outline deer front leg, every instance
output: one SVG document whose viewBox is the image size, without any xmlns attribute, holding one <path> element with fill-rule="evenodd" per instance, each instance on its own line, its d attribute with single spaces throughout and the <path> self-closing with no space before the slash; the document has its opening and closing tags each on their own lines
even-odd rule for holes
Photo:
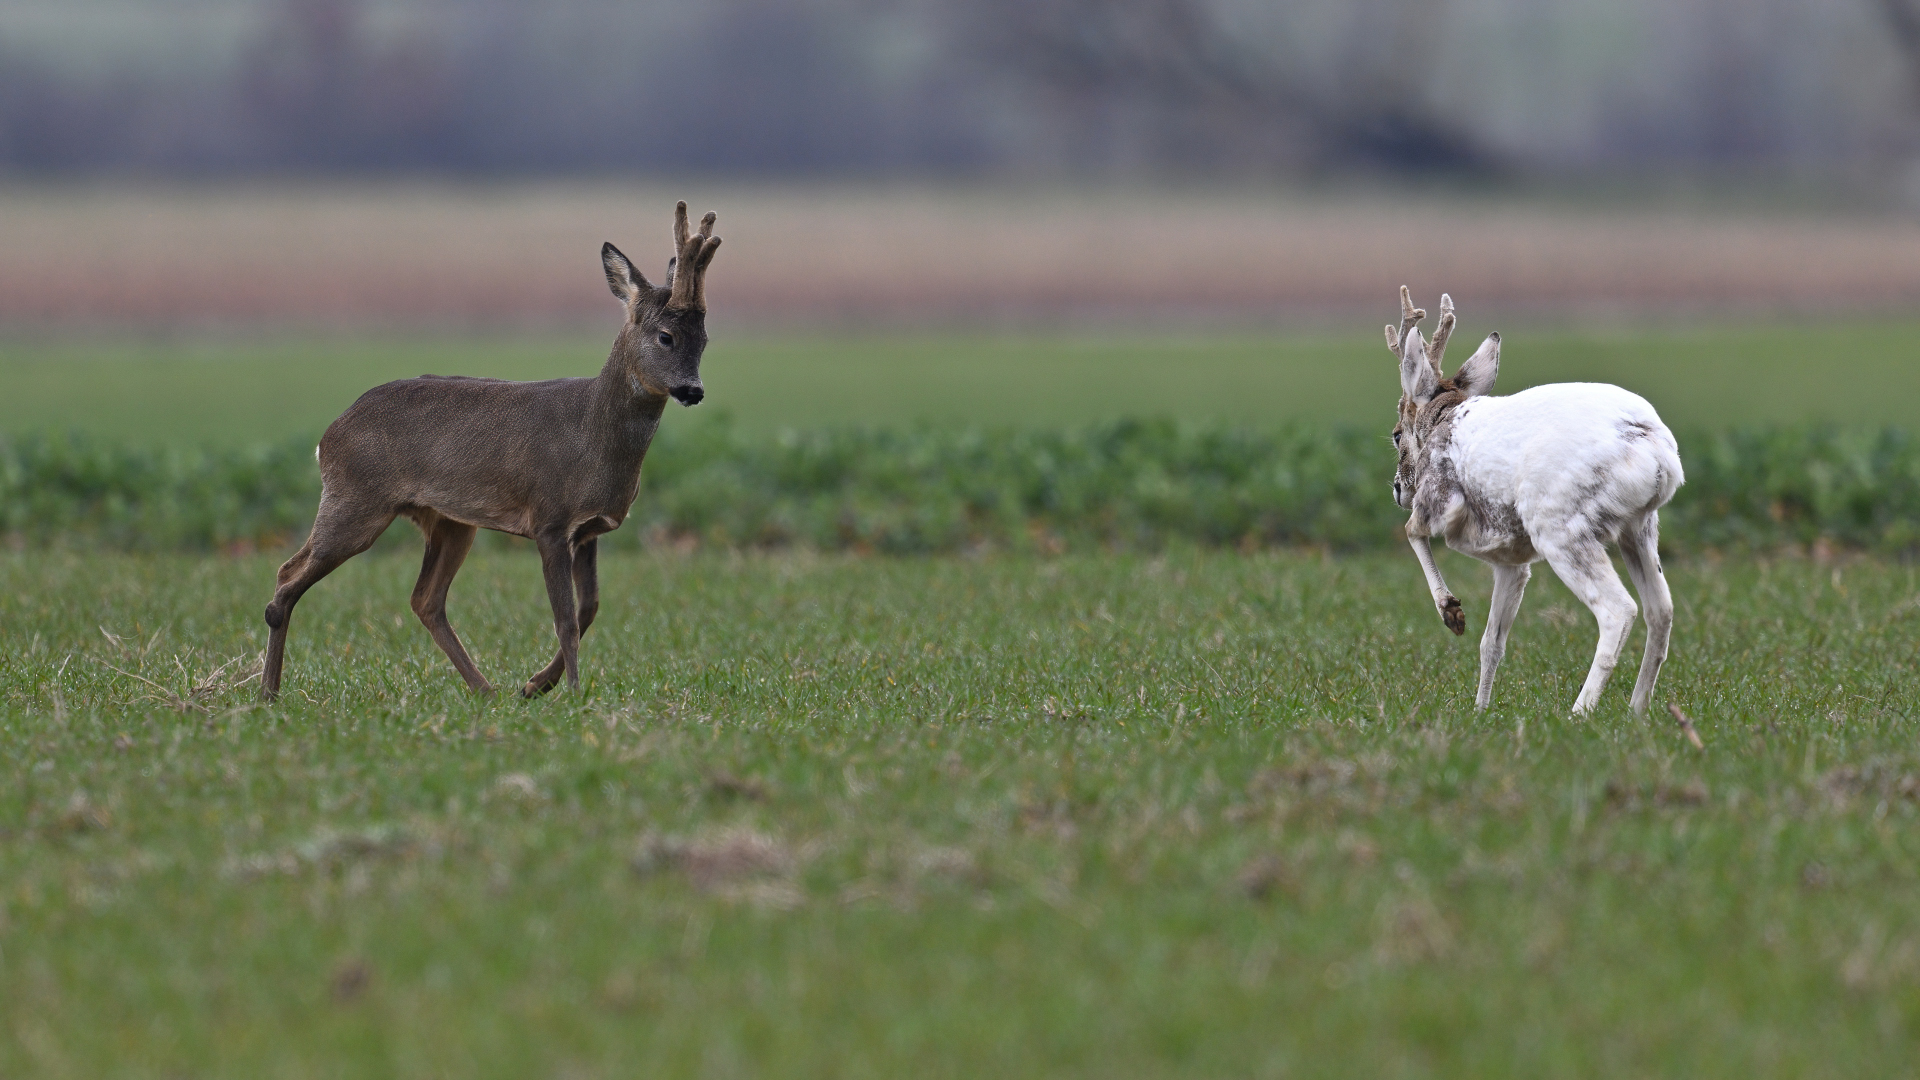
<svg viewBox="0 0 1920 1080">
<path fill-rule="evenodd" d="M 1530 567 L 1526 565 L 1497 565 L 1493 566 L 1494 586 L 1487 620 L 1480 648 L 1480 674 L 1476 697 L 1476 708 L 1481 711 L 1489 707 L 1496 673 L 1505 653 L 1507 638 L 1521 604 L 1525 588 L 1530 578 Z"/>
<path fill-rule="evenodd" d="M 577 655 L 580 631 L 578 626 L 573 587 L 573 547 L 565 534 L 544 533 L 535 539 L 543 562 L 543 574 L 553 612 L 556 634 L 559 640 L 560 659 L 570 688 L 578 688 Z M 523 696 L 532 697 L 545 693 L 554 683 L 543 685 L 537 676 L 528 682 L 522 691 Z"/>
<path fill-rule="evenodd" d="M 599 606 L 597 584 L 597 540 L 590 538 L 579 545 L 573 556 L 572 571 L 578 602 L 576 621 L 579 634 L 582 638 L 594 621 Z M 544 693 L 558 683 L 565 669 L 565 651 L 557 651 L 554 659 L 546 668 L 532 678 L 528 685 L 538 693 Z"/>
<path fill-rule="evenodd" d="M 1409 540 L 1425 575 L 1432 598 L 1447 628 L 1457 635 L 1463 635 L 1466 627 L 1463 609 L 1458 599 L 1450 591 L 1439 572 L 1430 547 L 1430 537 L 1423 535 L 1414 535 L 1410 528 Z"/>
</svg>

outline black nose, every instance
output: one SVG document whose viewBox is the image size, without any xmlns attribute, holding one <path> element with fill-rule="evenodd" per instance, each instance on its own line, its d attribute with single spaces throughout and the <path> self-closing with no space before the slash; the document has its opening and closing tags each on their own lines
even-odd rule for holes
<svg viewBox="0 0 1920 1080">
<path fill-rule="evenodd" d="M 673 398 L 686 406 L 692 406 L 702 401 L 704 397 L 704 388 L 696 384 L 674 387 L 670 393 Z"/>
</svg>

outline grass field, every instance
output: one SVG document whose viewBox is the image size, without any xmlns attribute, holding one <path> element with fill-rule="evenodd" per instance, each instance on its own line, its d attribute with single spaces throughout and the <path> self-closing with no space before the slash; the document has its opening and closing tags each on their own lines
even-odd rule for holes
<svg viewBox="0 0 1920 1080">
<path fill-rule="evenodd" d="M 584 644 L 585 691 L 534 702 L 471 699 L 405 607 L 411 560 L 361 558 L 324 583 L 297 610 L 284 704 L 259 708 L 241 674 L 258 648 L 273 560 L 0 554 L 0 1076 L 1642 1076 L 1908 1076 L 1920 1024 L 1920 753 L 1914 745 L 1920 570 L 1868 561 L 1670 564 L 1680 619 L 1661 692 L 1695 717 L 1706 748 L 1693 750 L 1667 718 L 1628 715 L 1624 671 L 1589 721 L 1564 718 L 1591 650 L 1591 620 L 1547 574 L 1534 579 L 1492 712 L 1470 711 L 1474 647 L 1438 626 L 1411 558 L 1202 555 L 962 560 L 626 555 L 603 560 L 604 612 Z M 482 552 L 454 588 L 452 617 L 489 677 L 506 684 L 545 661 L 551 638 L 532 557 Z M 1485 575 L 1450 562 L 1478 632 Z"/>
<path fill-rule="evenodd" d="M 1471 712 L 1475 643 L 1443 632 L 1407 553 L 1327 558 L 1288 552 L 920 559 L 636 550 L 603 555 L 603 611 L 583 649 L 584 691 L 536 701 L 471 699 L 406 607 L 416 559 L 375 554 L 348 563 L 298 608 L 282 704 L 259 707 L 248 681 L 277 558 L 0 553 L 0 1077 L 633 1076 L 1908 1076 L 1920 1030 L 1919 568 L 1865 559 L 1669 559 L 1680 619 L 1661 693 L 1697 719 L 1705 750 L 1687 744 L 1669 717 L 1628 715 L 1629 666 L 1592 720 L 1565 718 L 1594 644 L 1591 616 L 1545 572 L 1530 587 L 1492 712 Z M 979 422 L 1042 430 L 1121 416 L 1386 427 L 1397 388 L 1376 330 L 1336 337 L 733 336 L 720 327 L 704 368 L 711 406 L 671 414 L 653 469 L 723 412 L 744 432 Z M 511 338 L 13 339 L 0 346 L 0 432 L 79 430 L 114 444 L 250 446 L 318 431 L 368 385 L 426 371 L 529 378 L 597 371 L 604 335 Z M 1677 429 L 1805 420 L 1920 426 L 1913 325 L 1880 321 L 1585 333 L 1509 328 L 1501 388 L 1594 377 L 1640 390 Z M 531 552 L 480 550 L 453 589 L 452 618 L 489 678 L 510 686 L 547 659 L 553 634 Z M 1486 572 L 1446 555 L 1478 634 Z"/>
<path fill-rule="evenodd" d="M 1375 327 L 1363 322 L 1349 335 L 1334 337 L 1059 337 L 900 335 L 737 337 L 718 326 L 702 367 L 709 400 L 688 414 L 674 409 L 668 425 L 686 425 L 723 412 L 750 432 L 918 421 L 1053 425 L 1132 415 L 1255 423 L 1295 420 L 1389 428 L 1398 391 L 1396 371 Z M 526 379 L 595 374 L 605 359 L 614 327 L 575 337 L 179 341 L 56 339 L 0 341 L 0 432 L 72 429 L 131 442 L 251 444 L 319 431 L 370 385 L 427 372 Z M 1510 392 L 1543 382 L 1597 380 L 1619 383 L 1648 397 L 1675 429 L 1800 420 L 1920 426 L 1920 364 L 1913 361 L 1920 324 L 1836 322 L 1587 332 L 1506 327 L 1500 390 Z M 1496 325 L 1467 315 L 1455 363 Z"/>
</svg>

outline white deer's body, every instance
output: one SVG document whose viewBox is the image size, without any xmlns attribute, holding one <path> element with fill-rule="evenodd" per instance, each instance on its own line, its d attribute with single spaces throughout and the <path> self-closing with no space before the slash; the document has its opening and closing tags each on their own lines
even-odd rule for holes
<svg viewBox="0 0 1920 1080">
<path fill-rule="evenodd" d="M 1464 633 L 1464 616 L 1433 562 L 1429 538 L 1439 535 L 1451 548 L 1486 562 L 1494 569 L 1493 597 L 1482 642 L 1477 706 L 1485 709 L 1533 563 L 1543 559 L 1595 615 L 1601 635 L 1594 661 L 1572 711 L 1582 714 L 1594 708 L 1626 642 L 1638 609 L 1614 571 L 1605 546 L 1616 543 L 1647 613 L 1647 648 L 1632 697 L 1633 709 L 1644 713 L 1666 653 L 1674 609 L 1658 558 L 1658 512 L 1684 480 L 1676 442 L 1649 402 L 1615 385 L 1592 383 L 1551 384 L 1503 397 L 1487 396 L 1498 370 L 1500 338 L 1493 334 L 1450 380 L 1441 378 L 1440 362 L 1453 322 L 1451 299 L 1442 297 L 1442 322 L 1430 352 L 1415 325 L 1425 312 L 1413 308 L 1404 288 L 1401 333 L 1388 328 L 1390 344 L 1402 363 L 1401 423 L 1394 432 L 1401 459 L 1395 482 L 1395 499 L 1412 512 L 1406 532 L 1426 575 L 1433 601 L 1451 630 Z"/>
<path fill-rule="evenodd" d="M 1491 563 L 1527 564 L 1542 558 L 1536 537 L 1555 548 L 1568 539 L 1600 531 L 1607 542 L 1618 542 L 1618 531 L 1607 526 L 1641 518 L 1669 500 L 1683 479 L 1676 444 L 1649 402 L 1610 383 L 1545 384 L 1511 396 L 1471 398 L 1454 408 L 1452 429 L 1445 455 L 1458 485 L 1441 517 L 1428 525 L 1453 549 Z"/>
</svg>

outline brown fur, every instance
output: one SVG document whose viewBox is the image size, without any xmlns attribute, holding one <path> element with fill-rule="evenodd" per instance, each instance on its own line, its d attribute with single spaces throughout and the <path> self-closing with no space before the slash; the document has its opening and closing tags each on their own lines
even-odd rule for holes
<svg viewBox="0 0 1920 1080">
<path fill-rule="evenodd" d="M 454 376 L 426 376 L 389 383 L 367 391 L 327 429 L 318 450 L 324 492 L 307 542 L 282 567 L 265 616 L 270 632 L 261 692 L 269 701 L 279 692 L 290 613 L 306 590 L 348 559 L 369 547 L 397 516 L 414 520 L 426 538 L 425 559 L 410 605 L 471 688 L 491 692 L 445 617 L 446 594 L 480 527 L 529 537 L 539 550 L 559 644 L 557 657 L 522 688 L 528 697 L 550 690 L 563 675 L 577 687 L 577 645 L 598 611 L 595 537 L 621 525 L 637 493 L 640 466 L 669 397 L 691 406 L 703 398 L 698 366 L 706 343 L 703 278 L 721 240 L 710 235 L 716 215 L 707 214 L 697 235 L 689 232 L 684 201 L 676 209 L 676 255 L 664 287 L 653 287 L 611 243 L 603 245 L 602 260 L 610 288 L 627 306 L 627 318 L 598 377 L 522 382 Z"/>
<path fill-rule="evenodd" d="M 1414 479 L 1420 472 L 1420 461 L 1414 458 L 1412 448 L 1416 441 L 1421 445 L 1421 457 L 1429 457 L 1446 444 L 1444 425 L 1450 421 L 1452 409 L 1467 400 L 1467 395 L 1460 385 L 1461 374 L 1457 372 L 1455 376 L 1441 381 L 1435 394 L 1424 402 L 1417 402 L 1403 395 L 1399 407 L 1400 418 L 1393 428 L 1394 440 L 1399 457 L 1396 478 L 1410 490 L 1414 490 Z M 1404 438 L 1410 432 L 1416 434 L 1416 439 Z"/>
<path fill-rule="evenodd" d="M 1399 415 L 1391 436 L 1398 456 L 1394 485 L 1395 502 L 1412 511 L 1406 531 L 1419 553 L 1433 523 L 1441 518 L 1457 485 L 1452 482 L 1446 451 L 1450 441 L 1453 410 L 1474 395 L 1472 361 L 1451 377 L 1445 376 L 1440 360 L 1457 322 L 1450 295 L 1441 295 L 1441 318 L 1433 341 L 1422 353 L 1435 381 L 1431 390 L 1422 390 L 1420 399 L 1404 392 L 1399 403 Z M 1400 287 L 1401 319 L 1397 334 L 1392 324 L 1386 327 L 1389 350 L 1402 362 L 1403 380 L 1407 362 L 1406 351 L 1418 342 L 1417 324 L 1427 313 L 1413 305 L 1408 286 Z M 1466 633 L 1463 605 L 1450 592 L 1434 597 L 1445 626 L 1457 636 Z M 1434 478 L 1435 483 L 1417 484 L 1422 477 Z"/>
</svg>

